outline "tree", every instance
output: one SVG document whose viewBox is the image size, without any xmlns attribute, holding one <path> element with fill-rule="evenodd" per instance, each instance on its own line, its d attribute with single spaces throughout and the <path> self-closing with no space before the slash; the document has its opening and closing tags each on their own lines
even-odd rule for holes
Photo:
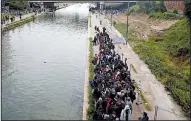
<svg viewBox="0 0 191 121">
<path fill-rule="evenodd" d="M 167 11 L 165 5 L 164 0 L 161 0 L 160 3 L 160 11 L 162 12 L 166 12 Z"/>
<path fill-rule="evenodd" d="M 10 9 L 22 10 L 27 9 L 25 8 L 29 5 L 28 4 L 25 0 L 11 0 L 10 4 L 9 8 L 10 6 Z"/>
<path fill-rule="evenodd" d="M 185 6 L 184 10 L 184 14 L 189 20 L 191 23 L 191 1 L 189 0 L 184 0 L 184 6 Z"/>
</svg>

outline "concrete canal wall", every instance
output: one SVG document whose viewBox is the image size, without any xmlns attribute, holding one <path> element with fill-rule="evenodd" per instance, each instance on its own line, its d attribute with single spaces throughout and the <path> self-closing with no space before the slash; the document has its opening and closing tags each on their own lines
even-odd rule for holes
<svg viewBox="0 0 191 121">
<path fill-rule="evenodd" d="M 89 39 L 91 36 L 91 26 L 90 28 L 91 20 L 89 16 L 88 18 L 88 32 L 87 45 L 86 54 L 87 52 L 86 57 L 86 62 L 85 75 L 84 90 L 84 95 L 83 110 L 83 115 L 82 120 L 86 120 L 88 119 L 87 117 L 87 113 L 89 105 L 88 103 L 89 101 L 89 87 L 88 89 L 89 85 L 89 68 L 90 62 L 89 64 L 90 50 L 90 46 L 91 48 Z"/>
</svg>

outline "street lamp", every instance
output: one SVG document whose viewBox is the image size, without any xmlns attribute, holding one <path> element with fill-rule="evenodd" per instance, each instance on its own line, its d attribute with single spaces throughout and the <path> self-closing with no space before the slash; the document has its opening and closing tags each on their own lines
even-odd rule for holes
<svg viewBox="0 0 191 121">
<path fill-rule="evenodd" d="M 112 25 L 112 13 L 113 15 L 112 9 L 112 5 L 111 8 L 111 27 Z"/>
<path fill-rule="evenodd" d="M 129 7 L 129 0 L 128 2 L 128 7 L 126 15 L 127 15 L 127 26 L 126 30 L 127 28 L 126 33 L 126 44 L 127 46 L 128 36 L 128 19 Z"/>
</svg>

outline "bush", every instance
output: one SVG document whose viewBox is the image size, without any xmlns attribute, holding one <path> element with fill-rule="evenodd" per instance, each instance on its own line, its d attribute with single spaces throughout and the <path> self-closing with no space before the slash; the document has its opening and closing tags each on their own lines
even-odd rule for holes
<svg viewBox="0 0 191 121">
<path fill-rule="evenodd" d="M 116 25 L 116 21 L 114 21 L 113 23 L 114 27 Z"/>
<path fill-rule="evenodd" d="M 166 12 L 167 11 L 165 6 L 164 5 L 164 1 L 141 1 L 137 3 L 140 7 L 142 13 L 143 12 L 149 13 L 154 11 L 157 12 Z"/>
<path fill-rule="evenodd" d="M 153 12 L 155 13 L 150 13 L 149 18 L 153 18 L 162 19 L 180 19 L 183 18 L 174 13 L 167 12 L 161 13 L 163 12 Z"/>
<path fill-rule="evenodd" d="M 162 13 L 167 11 L 165 5 L 164 6 L 164 1 L 141 1 L 137 2 L 137 4 L 131 7 L 130 8 L 129 13 L 136 12 L 141 12 L 149 14 L 157 12 L 162 12 Z"/>
<path fill-rule="evenodd" d="M 135 5 L 129 8 L 129 12 L 127 8 L 126 13 L 130 13 L 129 14 L 133 12 L 140 12 L 140 6 L 139 5 Z"/>
<path fill-rule="evenodd" d="M 189 84 L 190 84 L 189 80 L 190 74 L 190 67 L 189 63 L 190 57 L 190 50 L 187 48 L 190 48 L 189 41 L 190 43 L 189 36 L 189 25 L 187 19 L 182 19 L 175 24 L 168 28 L 166 32 L 160 39 L 164 40 L 162 41 L 155 41 L 159 38 L 155 37 L 149 38 L 149 40 L 147 41 L 142 41 L 137 39 L 136 36 L 133 36 L 130 30 L 130 45 L 134 45 L 132 47 L 135 52 L 139 55 L 140 59 L 144 61 L 148 66 L 152 73 L 156 76 L 158 80 L 160 80 L 171 93 L 172 96 L 182 108 L 187 115 L 189 115 L 190 107 L 190 94 L 189 90 L 190 90 Z M 180 50 L 184 51 L 188 51 L 185 56 L 187 56 L 187 60 L 184 61 L 188 63 L 182 66 L 178 65 L 183 61 L 180 61 L 177 63 L 172 59 L 178 54 Z M 120 31 L 125 38 L 125 34 L 126 30 L 124 26 L 126 26 L 127 25 L 121 23 L 117 23 L 115 27 Z M 164 14 L 167 16 L 170 15 L 166 13 L 157 13 L 156 15 L 160 17 Z M 161 49 L 156 49 L 156 48 L 160 48 Z M 178 58 L 180 57 L 175 57 Z"/>
<path fill-rule="evenodd" d="M 191 22 L 191 1 L 189 0 L 184 0 L 184 6 L 185 6 L 184 10 L 184 14 Z"/>
<path fill-rule="evenodd" d="M 175 10 L 174 8 L 173 13 L 178 14 L 178 12 L 176 8 Z"/>
<path fill-rule="evenodd" d="M 26 9 L 27 6 L 29 6 L 28 2 L 27 2 L 24 0 L 11 0 L 9 7 L 9 9 L 22 10 Z"/>
<path fill-rule="evenodd" d="M 165 42 L 166 42 L 165 46 L 167 46 L 165 47 L 169 49 L 168 50 L 169 54 L 170 54 L 175 57 L 177 57 L 179 54 L 180 50 L 182 50 L 181 48 L 185 48 L 183 50 L 187 50 L 189 51 L 184 54 L 186 54 L 185 56 L 189 57 L 190 53 L 190 49 L 188 48 L 190 48 L 189 41 L 190 43 L 189 34 L 189 24 L 187 20 L 188 19 L 183 19 L 179 21 L 173 25 L 169 27 L 169 28 L 166 35 L 163 37 Z"/>
</svg>

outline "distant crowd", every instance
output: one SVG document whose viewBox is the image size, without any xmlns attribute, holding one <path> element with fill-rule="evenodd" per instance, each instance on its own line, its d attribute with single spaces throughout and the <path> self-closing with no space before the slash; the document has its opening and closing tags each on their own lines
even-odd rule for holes
<svg viewBox="0 0 191 121">
<path fill-rule="evenodd" d="M 7 23 L 10 22 L 14 22 L 15 21 L 15 17 L 19 17 L 21 21 L 23 15 L 31 13 L 35 13 L 35 15 L 44 11 L 45 11 L 45 9 L 35 8 L 30 8 L 23 11 L 15 10 L 6 10 L 6 9 L 0 14 L 2 15 L 1 19 L 1 23 L 2 25 Z"/>
</svg>

